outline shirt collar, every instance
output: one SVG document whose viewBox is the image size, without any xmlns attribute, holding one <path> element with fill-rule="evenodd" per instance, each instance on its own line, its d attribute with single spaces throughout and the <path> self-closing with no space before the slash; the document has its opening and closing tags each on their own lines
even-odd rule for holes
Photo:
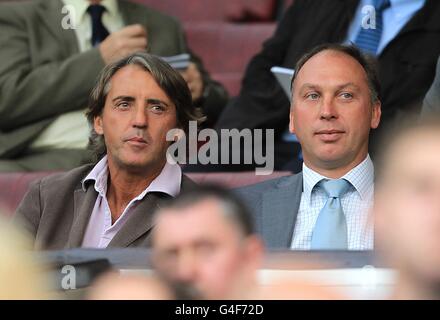
<svg viewBox="0 0 440 320">
<path fill-rule="evenodd" d="M 180 192 L 182 176 L 180 165 L 167 163 L 166 163 L 161 172 L 139 196 L 134 199 L 140 200 L 149 192 L 160 192 L 165 193 L 175 198 Z M 106 155 L 97 163 L 86 177 L 82 180 L 82 187 L 85 192 L 86 190 L 86 182 L 93 181 L 95 189 L 103 198 L 106 194 L 108 176 L 107 155 Z"/>
<path fill-rule="evenodd" d="M 374 180 L 374 166 L 369 155 L 361 162 L 361 163 L 344 175 L 341 179 L 345 179 L 350 182 L 359 194 L 362 200 L 367 199 L 371 192 Z M 324 176 L 309 168 L 303 163 L 303 189 L 304 195 L 306 199 L 311 200 L 312 193 L 316 185 L 323 179 L 331 179 Z"/>
<path fill-rule="evenodd" d="M 78 21 L 82 21 L 86 15 L 87 13 L 87 9 L 91 3 L 87 0 L 63 0 L 64 4 L 72 6 L 74 10 L 76 18 Z M 112 16 L 116 16 L 118 14 L 119 10 L 118 5 L 118 1 L 116 0 L 102 0 L 100 4 L 106 8 L 108 14 Z"/>
</svg>

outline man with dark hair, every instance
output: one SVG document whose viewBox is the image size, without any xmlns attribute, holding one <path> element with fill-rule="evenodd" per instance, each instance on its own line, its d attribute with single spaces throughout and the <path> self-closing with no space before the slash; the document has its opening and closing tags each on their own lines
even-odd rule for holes
<svg viewBox="0 0 440 320">
<path fill-rule="evenodd" d="M 174 287 L 178 288 L 193 297 L 207 299 L 242 299 L 252 297 L 256 292 L 257 287 L 256 272 L 260 265 L 263 253 L 263 246 L 259 237 L 255 234 L 250 214 L 241 201 L 231 192 L 215 186 L 200 186 L 182 193 L 177 197 L 162 205 L 155 215 L 155 226 L 152 237 L 153 263 L 158 273 Z"/>
<path fill-rule="evenodd" d="M 296 137 L 288 133 L 289 98 L 278 83 L 270 70 L 274 65 L 292 69 L 301 56 L 312 48 L 323 43 L 353 43 L 365 52 L 377 57 L 380 74 L 379 80 L 383 90 L 382 104 L 383 115 L 380 127 L 372 132 L 370 142 L 370 151 L 374 154 L 376 147 L 380 145 L 380 137 L 386 134 L 395 121 L 420 112 L 420 104 L 434 78 L 436 62 L 440 52 L 440 2 L 436 0 L 346 0 L 331 1 L 311 0 L 295 0 L 281 20 L 275 33 L 264 45 L 262 50 L 254 56 L 247 67 L 240 93 L 224 110 L 217 124 L 217 129 L 244 128 L 254 129 L 258 128 L 275 130 L 275 170 L 291 170 L 298 173 L 301 169 L 300 146 Z M 214 169 L 221 169 L 219 165 Z"/>
<path fill-rule="evenodd" d="M 373 198 L 374 167 L 368 152 L 369 131 L 379 125 L 381 114 L 380 90 L 374 66 L 354 47 L 334 44 L 320 46 L 312 50 L 299 60 L 295 77 L 292 84 L 292 101 L 290 115 L 290 131 L 296 134 L 303 150 L 304 163 L 302 173 L 273 180 L 237 190 L 251 209 L 258 228 L 269 248 L 287 248 L 303 250 L 364 250 L 373 248 L 373 230 L 368 214 Z"/>
<path fill-rule="evenodd" d="M 401 124 L 400 128 L 389 139 L 378 162 L 374 210 L 374 215 L 376 234 L 377 251 L 388 265 L 397 271 L 396 281 L 391 298 L 396 299 L 440 299 L 440 147 L 440 118 L 431 116 L 420 123 L 415 117 L 410 125 Z"/>
<path fill-rule="evenodd" d="M 0 172 L 55 170 L 66 170 L 90 162 L 89 154 L 86 149 L 89 133 L 89 128 L 84 113 L 88 96 L 100 71 L 107 65 L 128 55 L 141 51 L 161 56 L 172 56 L 187 53 L 192 57 L 189 67 L 180 71 L 190 89 L 193 102 L 207 114 L 206 126 L 213 125 L 227 101 L 227 93 L 221 85 L 210 78 L 200 59 L 193 54 L 187 44 L 181 24 L 174 18 L 138 3 L 122 0 L 34 0 L 0 4 L 0 101 Z"/>
<path fill-rule="evenodd" d="M 152 226 L 151 215 L 161 199 L 176 196 L 180 191 L 192 186 L 193 182 L 182 174 L 179 165 L 168 163 L 166 158 L 167 150 L 171 142 L 167 142 L 167 134 L 171 129 L 178 128 L 185 129 L 189 120 L 199 120 L 200 116 L 192 104 L 190 91 L 180 74 L 159 58 L 148 54 L 138 53 L 110 64 L 103 70 L 93 91 L 88 113 L 93 130 L 92 140 L 96 147 L 98 163 L 80 167 L 67 172 L 44 178 L 33 184 L 17 210 L 16 218 L 35 238 L 35 247 L 45 249 L 56 249 L 78 247 L 93 247 L 97 248 L 139 246 L 148 246 L 150 230 Z"/>
</svg>

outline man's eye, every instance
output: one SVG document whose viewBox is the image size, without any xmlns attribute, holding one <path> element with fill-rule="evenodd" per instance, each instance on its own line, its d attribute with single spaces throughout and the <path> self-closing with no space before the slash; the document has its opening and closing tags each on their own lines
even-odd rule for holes
<svg viewBox="0 0 440 320">
<path fill-rule="evenodd" d="M 347 92 L 344 92 L 339 95 L 344 99 L 352 99 L 353 97 L 353 95 L 352 94 Z"/>
<path fill-rule="evenodd" d="M 319 98 L 319 95 L 316 93 L 308 93 L 310 94 L 306 94 L 306 99 L 313 100 L 315 100 Z"/>
<path fill-rule="evenodd" d="M 197 248 L 198 253 L 204 255 L 213 253 L 216 247 L 215 244 L 211 243 L 202 243 L 198 245 Z"/>
<path fill-rule="evenodd" d="M 150 110 L 155 113 L 160 113 L 166 110 L 165 109 L 163 106 L 159 105 L 154 105 L 150 107 Z"/>
<path fill-rule="evenodd" d="M 122 109 L 126 109 L 130 107 L 128 106 L 130 106 L 128 102 L 121 102 L 117 104 L 117 108 Z"/>
</svg>

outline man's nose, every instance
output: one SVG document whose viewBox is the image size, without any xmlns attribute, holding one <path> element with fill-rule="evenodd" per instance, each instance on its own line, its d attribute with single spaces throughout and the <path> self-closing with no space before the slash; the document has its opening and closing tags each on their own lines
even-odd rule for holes
<svg viewBox="0 0 440 320">
<path fill-rule="evenodd" d="M 332 98 L 324 98 L 320 107 L 320 118 L 322 119 L 329 120 L 335 118 L 337 118 L 337 109 Z"/>
<path fill-rule="evenodd" d="M 146 108 L 142 105 L 140 105 L 135 107 L 134 109 L 132 123 L 133 127 L 142 128 L 146 128 L 148 124 L 148 116 Z"/>
</svg>

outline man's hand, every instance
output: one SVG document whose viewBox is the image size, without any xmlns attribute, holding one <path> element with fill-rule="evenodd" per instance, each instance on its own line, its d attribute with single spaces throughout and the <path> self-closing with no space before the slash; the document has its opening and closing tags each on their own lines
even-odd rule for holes
<svg viewBox="0 0 440 320">
<path fill-rule="evenodd" d="M 146 50 L 148 42 L 147 39 L 147 31 L 139 23 L 134 25 L 129 25 L 118 31 L 110 34 L 100 45 L 99 48 L 100 52 L 105 64 L 109 64 L 112 62 L 122 58 L 136 52 Z"/>
<path fill-rule="evenodd" d="M 202 76 L 195 63 L 191 62 L 186 70 L 180 72 L 185 80 L 186 81 L 191 92 L 192 97 L 193 101 L 197 100 L 202 96 L 204 87 Z"/>
</svg>

